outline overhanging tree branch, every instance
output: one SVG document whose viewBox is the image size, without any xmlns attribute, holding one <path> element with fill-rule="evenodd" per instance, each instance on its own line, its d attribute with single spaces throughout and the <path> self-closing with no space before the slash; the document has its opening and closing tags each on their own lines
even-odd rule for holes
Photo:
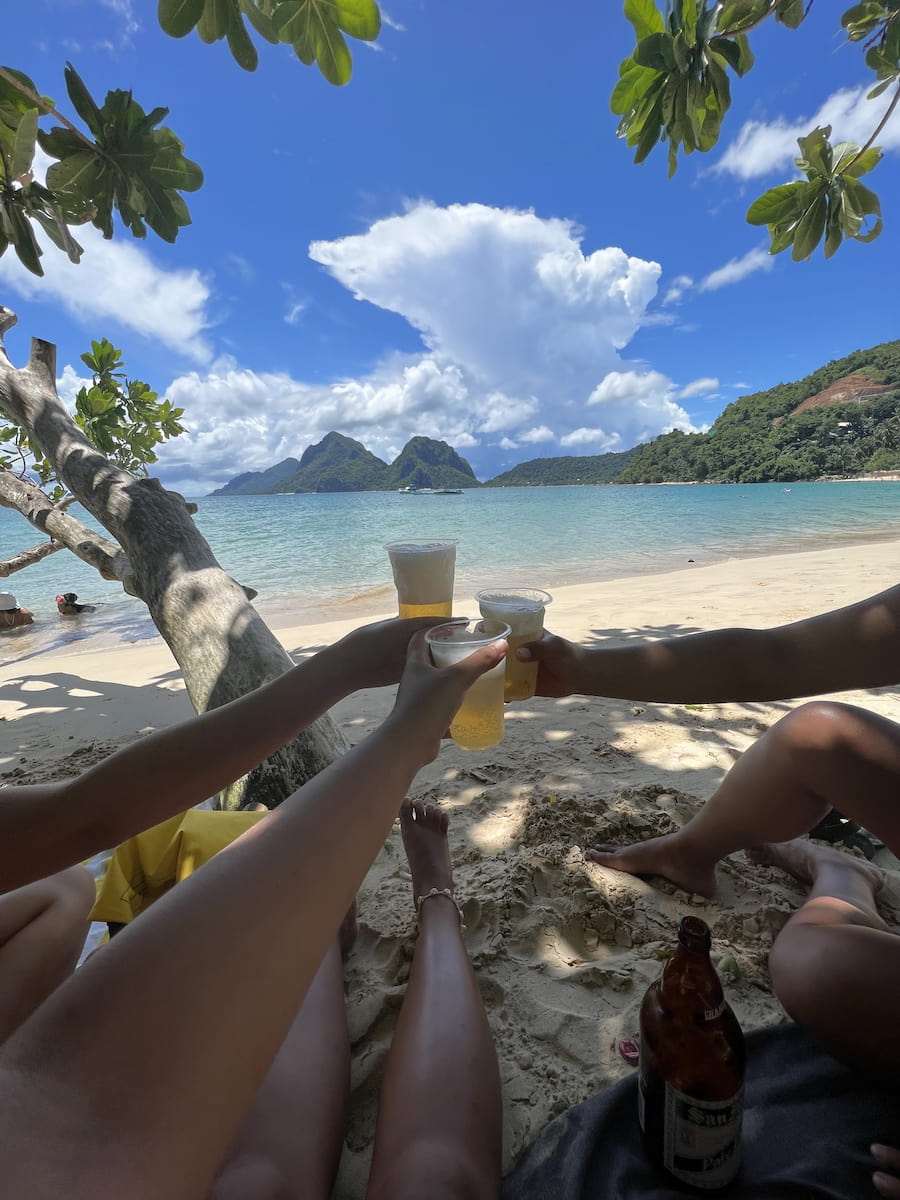
<svg viewBox="0 0 900 1200">
<path fill-rule="evenodd" d="M 51 540 L 41 543 L 36 546 L 21 552 L 4 561 L 0 561 L 0 578 L 5 578 L 38 562 L 65 547 L 61 542 Z"/>
<path fill-rule="evenodd" d="M 4 470 L 0 475 L 0 505 L 16 509 L 35 527 L 53 539 L 43 547 L 22 553 L 36 555 L 33 562 L 64 546 L 97 570 L 105 580 L 120 580 L 127 591 L 132 591 L 130 565 L 120 546 L 98 534 L 69 513 L 51 503 L 39 487 Z M 9 574 L 31 564 L 24 562 L 4 572 L 0 564 L 0 574 Z"/>
</svg>

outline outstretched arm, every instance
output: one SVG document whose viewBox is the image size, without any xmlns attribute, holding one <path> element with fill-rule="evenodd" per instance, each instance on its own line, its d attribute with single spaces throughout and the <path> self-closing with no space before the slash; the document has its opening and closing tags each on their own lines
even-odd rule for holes
<svg viewBox="0 0 900 1200">
<path fill-rule="evenodd" d="M 0 1050 L 0 1109 L 4 1114 L 0 1172 L 8 1195 L 53 1200 L 63 1192 L 73 1200 L 120 1196 L 135 1200 L 201 1200 L 299 1006 L 324 953 L 385 837 L 415 774 L 435 753 L 468 685 L 498 662 L 506 643 L 484 647 L 462 663 L 439 671 L 430 664 L 423 636 L 415 637 L 394 711 L 382 727 L 283 803 L 280 808 L 164 897 L 67 981 Z M 40 1153 L 35 1153 L 35 1130 L 40 1130 Z"/>
<path fill-rule="evenodd" d="M 412 634 L 438 622 L 427 618 L 403 621 L 393 620 L 363 627 L 246 696 L 170 728 L 163 729 L 124 748 L 76 778 L 32 787 L 10 787 L 0 791 L 0 891 L 8 891 L 70 866 L 204 800 L 240 777 L 298 734 L 340 699 L 360 688 L 397 682 Z"/>
<path fill-rule="evenodd" d="M 900 589 L 899 585 L 853 605 L 798 622 L 763 630 L 736 628 L 617 648 L 584 648 L 549 634 L 517 652 L 522 661 L 539 661 L 538 693 L 547 696 L 565 696 L 573 693 L 672 702 L 758 701 L 815 695 L 849 689 L 885 686 L 897 682 L 900 659 Z"/>
</svg>

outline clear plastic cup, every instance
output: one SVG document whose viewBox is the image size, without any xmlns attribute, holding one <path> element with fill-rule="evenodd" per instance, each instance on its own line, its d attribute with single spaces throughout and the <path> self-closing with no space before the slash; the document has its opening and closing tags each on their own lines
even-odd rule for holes
<svg viewBox="0 0 900 1200">
<path fill-rule="evenodd" d="M 538 663 L 520 663 L 514 655 L 517 648 L 540 637 L 543 631 L 545 608 L 553 599 L 548 592 L 538 589 L 497 587 L 477 592 L 475 598 L 479 604 L 483 618 L 500 621 L 509 625 L 511 631 L 505 673 L 505 697 L 507 701 L 529 699 L 535 695 Z"/>
<path fill-rule="evenodd" d="M 403 618 L 427 616 L 451 617 L 452 611 L 457 539 L 428 539 L 410 538 L 390 542 L 385 545 L 389 555 L 398 596 L 399 617 Z"/>
<path fill-rule="evenodd" d="M 458 746 L 467 750 L 483 750 L 499 744 L 504 737 L 504 661 L 485 673 L 470 687 L 450 727 L 451 737 Z M 490 620 L 477 622 L 460 622 L 437 626 L 427 631 L 426 637 L 434 663 L 440 667 L 449 666 L 466 658 L 479 648 L 498 640 L 508 638 L 511 629 L 505 623 Z"/>
</svg>

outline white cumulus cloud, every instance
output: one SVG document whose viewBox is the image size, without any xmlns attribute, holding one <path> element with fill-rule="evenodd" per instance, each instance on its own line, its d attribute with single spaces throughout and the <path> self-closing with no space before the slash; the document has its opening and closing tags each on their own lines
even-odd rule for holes
<svg viewBox="0 0 900 1200">
<path fill-rule="evenodd" d="M 43 277 L 36 277 L 26 270 L 10 250 L 0 260 L 0 282 L 25 299 L 55 300 L 85 327 L 94 330 L 100 318 L 108 328 L 125 327 L 202 363 L 213 357 L 203 333 L 210 323 L 206 312 L 211 289 L 198 271 L 191 269 L 166 270 L 155 264 L 147 251 L 125 240 L 107 241 L 91 225 L 75 229 L 75 235 L 85 251 L 80 264 L 72 264 L 63 253 L 43 239 Z"/>
<path fill-rule="evenodd" d="M 613 247 L 585 251 L 581 232 L 569 221 L 477 204 L 440 207 L 421 201 L 404 213 L 375 222 L 366 233 L 310 245 L 310 255 L 359 300 L 399 314 L 420 333 L 420 352 L 388 354 L 365 375 L 310 385 L 285 373 L 257 374 L 228 359 L 206 373 L 194 372 L 174 381 L 166 394 L 184 409 L 191 433 L 161 450 L 164 471 L 182 479 L 193 463 L 206 481 L 223 482 L 239 471 L 266 467 L 336 430 L 355 438 L 387 461 L 414 433 L 445 440 L 467 456 L 482 477 L 496 472 L 499 451 L 539 444 L 547 456 L 573 446 L 582 454 L 624 448 L 669 429 L 692 429 L 688 414 L 678 405 L 676 384 L 652 372 L 653 387 L 633 387 L 613 402 L 611 377 L 634 374 L 621 353 L 641 326 L 647 305 L 655 298 L 661 267 Z"/>
<path fill-rule="evenodd" d="M 790 168 L 799 151 L 797 140 L 819 126 L 831 125 L 833 142 L 850 141 L 863 145 L 875 129 L 885 112 L 893 94 L 890 90 L 871 101 L 865 98 L 872 84 L 856 88 L 840 90 L 830 95 L 812 116 L 791 120 L 780 116 L 769 122 L 747 121 L 713 168 L 717 172 L 730 174 L 742 180 L 748 180 Z M 885 150 L 900 150 L 900 117 L 895 113 L 876 141 Z"/>
</svg>

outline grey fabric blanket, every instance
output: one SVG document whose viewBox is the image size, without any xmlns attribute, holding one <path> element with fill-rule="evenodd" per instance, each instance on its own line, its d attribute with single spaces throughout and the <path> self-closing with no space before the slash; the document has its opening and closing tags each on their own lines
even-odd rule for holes
<svg viewBox="0 0 900 1200">
<path fill-rule="evenodd" d="M 743 1139 L 743 1170 L 737 1181 L 721 1195 L 736 1200 L 870 1200 L 877 1195 L 870 1181 L 875 1166 L 868 1149 L 872 1141 L 900 1147 L 900 1085 L 891 1089 L 841 1065 L 796 1026 L 789 1024 L 749 1034 Z M 549 1124 L 521 1156 L 503 1183 L 500 1200 L 685 1200 L 685 1192 L 665 1180 L 646 1162 L 637 1117 L 637 1074 L 566 1112 Z"/>
</svg>

